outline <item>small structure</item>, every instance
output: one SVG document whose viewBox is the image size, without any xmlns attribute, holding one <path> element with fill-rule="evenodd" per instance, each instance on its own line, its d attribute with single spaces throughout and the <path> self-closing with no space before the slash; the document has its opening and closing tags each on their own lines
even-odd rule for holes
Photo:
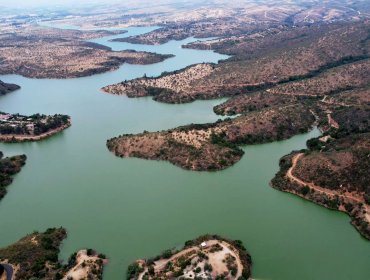
<svg viewBox="0 0 370 280">
<path fill-rule="evenodd" d="M 203 242 L 200 244 L 202 248 L 206 248 L 207 247 L 207 243 L 205 242 Z"/>
</svg>

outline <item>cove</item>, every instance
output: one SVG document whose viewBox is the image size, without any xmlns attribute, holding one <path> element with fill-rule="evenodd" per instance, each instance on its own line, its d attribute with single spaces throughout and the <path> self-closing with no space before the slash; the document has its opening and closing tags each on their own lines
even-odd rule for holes
<svg viewBox="0 0 370 280">
<path fill-rule="evenodd" d="M 115 36 L 93 40 L 117 50 L 131 49 L 174 54 L 174 58 L 152 65 L 123 65 L 119 70 L 83 78 L 63 80 L 41 79 L 29 79 L 15 75 L 0 76 L 1 80 L 22 85 L 22 90 L 0 97 L 0 110 L 12 113 L 30 114 L 39 112 L 46 114 L 62 113 L 72 116 L 73 126 L 64 132 L 42 142 L 13 144 L 0 144 L 0 149 L 6 155 L 25 153 L 28 157 L 27 164 L 8 189 L 8 194 L 0 203 L 0 247 L 5 246 L 36 230 L 42 231 L 49 227 L 65 227 L 68 231 L 68 237 L 62 248 L 61 257 L 66 260 L 72 252 L 84 247 L 93 248 L 107 255 L 110 261 L 105 270 L 104 279 L 109 280 L 123 279 L 127 265 L 137 258 L 151 257 L 168 248 L 182 245 L 185 241 L 206 233 L 215 233 L 234 239 L 241 239 L 251 253 L 254 263 L 252 276 L 256 279 L 344 279 L 368 279 L 370 271 L 370 243 L 362 238 L 349 223 L 349 218 L 344 214 L 326 209 L 289 194 L 283 193 L 271 188 L 269 182 L 278 169 L 278 159 L 293 150 L 304 148 L 306 140 L 319 135 L 318 129 L 285 141 L 244 147 L 245 155 L 235 166 L 221 172 L 192 172 L 183 170 L 164 162 L 117 158 L 107 150 L 105 143 L 106 139 L 125 133 L 136 133 L 145 130 L 154 131 L 191 123 L 213 122 L 219 118 L 211 109 L 223 100 L 199 101 L 190 104 L 172 105 L 157 103 L 148 98 L 132 99 L 100 93 L 99 88 L 109 84 L 146 75 L 154 76 L 166 71 L 176 70 L 198 62 L 215 62 L 226 57 L 211 51 L 181 49 L 181 45 L 194 40 L 173 41 L 160 46 L 135 45 L 108 41 Z M 147 32 L 153 28 L 130 28 L 120 37 Z"/>
</svg>

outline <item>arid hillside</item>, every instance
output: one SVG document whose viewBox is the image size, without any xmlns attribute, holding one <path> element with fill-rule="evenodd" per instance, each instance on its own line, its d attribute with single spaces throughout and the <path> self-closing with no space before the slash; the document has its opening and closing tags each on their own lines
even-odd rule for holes
<svg viewBox="0 0 370 280">
<path fill-rule="evenodd" d="M 338 0 L 322 1 L 310 0 L 300 1 L 278 0 L 260 0 L 238 1 L 219 0 L 197 1 L 192 0 L 186 1 L 177 1 L 159 0 L 155 2 L 147 0 L 131 1 L 118 2 L 113 5 L 102 5 L 91 7 L 88 11 L 75 7 L 60 14 L 54 19 L 46 19 L 54 23 L 80 26 L 83 30 L 90 28 L 140 26 L 161 26 L 159 30 L 144 35 L 131 37 L 129 41 L 133 42 L 157 44 L 189 35 L 201 37 L 208 36 L 228 36 L 257 30 L 263 28 L 282 25 L 297 26 L 316 23 L 359 20 L 369 17 L 370 6 L 368 0 Z"/>
<path fill-rule="evenodd" d="M 217 170 L 226 168 L 236 163 L 242 155 L 239 145 L 262 143 L 288 138 L 296 134 L 304 132 L 317 125 L 323 133 L 322 137 L 310 140 L 308 150 L 296 152 L 282 158 L 280 165 L 281 169 L 271 183 L 275 188 L 296 194 L 326 207 L 346 212 L 352 217 L 352 223 L 364 237 L 370 238 L 369 170 L 370 90 L 370 23 L 366 21 L 351 23 L 336 23 L 288 28 L 279 28 L 237 39 L 222 39 L 210 45 L 218 51 L 235 56 L 216 65 L 200 64 L 172 73 L 166 73 L 157 78 L 143 78 L 105 87 L 105 91 L 117 94 L 126 94 L 130 97 L 151 96 L 157 101 L 171 103 L 190 102 L 199 99 L 209 99 L 230 95 L 230 99 L 214 108 L 216 114 L 237 116 L 212 124 L 187 126 L 160 132 L 146 132 L 136 135 L 124 135 L 107 141 L 108 148 L 118 156 L 162 160 L 166 160 L 183 168 L 194 170 Z M 188 47 L 205 48 L 206 42 L 194 44 Z"/>
<path fill-rule="evenodd" d="M 350 21 L 368 18 L 370 9 L 370 5 L 363 0 L 355 1 L 343 1 L 339 0 L 323 1 L 286 1 L 282 0 L 278 1 L 267 0 L 257 1 L 234 1 L 234 3 L 223 0 L 203 1 L 197 5 L 178 8 L 167 6 L 168 10 L 167 13 L 163 4 L 161 13 L 156 14 L 152 11 L 148 12 L 145 21 L 139 14 L 136 18 L 126 19 L 127 24 L 131 21 L 143 24 L 148 24 L 151 22 L 157 25 L 163 25 L 160 29 L 144 34 L 121 39 L 117 39 L 117 41 L 146 44 L 161 44 L 173 40 L 179 40 L 191 36 L 200 38 L 211 37 L 219 37 L 224 38 L 259 32 L 259 31 L 282 26 L 298 26 L 340 21 Z M 125 18 L 118 19 L 123 23 Z"/>
<path fill-rule="evenodd" d="M 85 279 L 98 280 L 102 279 L 103 267 L 106 260 L 104 255 L 98 255 L 91 249 L 85 250 L 81 250 L 77 253 L 72 254 L 66 264 L 62 264 L 58 259 L 61 244 L 68 234 L 64 228 L 50 228 L 43 233 L 35 232 L 26 236 L 15 243 L 5 248 L 0 248 L 0 263 L 5 264 L 11 267 L 13 271 L 13 280 L 43 279 Z"/>
<path fill-rule="evenodd" d="M 324 132 L 323 136 L 307 141 L 308 149 L 291 153 L 280 160 L 280 170 L 272 181 L 272 186 L 280 190 L 293 193 L 326 207 L 339 210 L 348 213 L 352 219 L 352 223 L 364 237 L 370 239 L 370 178 L 369 174 L 370 162 L 370 108 L 368 104 L 370 97 L 370 92 L 367 88 L 362 90 L 346 91 L 337 94 L 329 101 L 320 101 L 321 105 L 325 110 L 319 123 Z M 366 102 L 359 105 L 361 99 Z"/>
<path fill-rule="evenodd" d="M 278 86 L 276 90 L 288 92 L 294 90 L 308 96 L 308 88 L 314 92 L 318 91 L 321 95 L 332 90 L 337 79 L 341 84 L 341 88 L 356 87 L 364 86 L 368 81 L 369 53 L 370 31 L 370 23 L 366 21 L 355 23 L 317 25 L 311 28 L 304 27 L 284 28 L 268 36 L 251 36 L 241 41 L 234 42 L 234 48 L 239 50 L 233 52 L 235 56 L 217 65 L 202 64 L 192 66 L 186 69 L 172 73 L 168 73 L 156 78 L 142 78 L 105 87 L 104 91 L 116 94 L 125 94 L 130 97 L 153 96 L 156 101 L 168 103 L 180 103 L 189 102 L 199 99 L 209 99 L 244 94 Z M 228 53 L 228 44 L 224 44 L 224 52 Z M 328 81 L 328 85 L 320 83 L 320 79 Z M 299 83 L 301 89 L 294 85 L 293 81 Z M 304 85 L 308 78 L 310 84 Z"/>
<path fill-rule="evenodd" d="M 113 70 L 117 69 L 122 63 L 143 64 L 149 64 L 159 62 L 170 56 L 144 52 L 126 51 L 115 52 L 104 46 L 84 41 L 82 40 L 115 34 L 107 31 L 87 31 L 61 30 L 53 28 L 43 28 L 26 25 L 21 29 L 12 29 L 7 32 L 4 31 L 0 32 L 0 59 L 2 62 L 0 69 L 0 74 L 17 74 L 32 78 L 69 78 L 80 77 Z"/>
<path fill-rule="evenodd" d="M 308 131 L 312 126 L 315 120 L 314 116 L 310 111 L 300 104 L 296 103 L 291 105 L 273 108 L 241 116 L 212 124 L 196 125 L 191 125 L 160 132 L 145 132 L 141 134 L 133 135 L 124 135 L 108 140 L 107 145 L 108 149 L 121 157 L 136 157 L 154 160 L 166 160 L 176 165 L 186 169 L 195 170 L 218 170 L 226 168 L 236 163 L 244 153 L 237 145 L 264 143 L 288 138 L 296 134 Z"/>
</svg>

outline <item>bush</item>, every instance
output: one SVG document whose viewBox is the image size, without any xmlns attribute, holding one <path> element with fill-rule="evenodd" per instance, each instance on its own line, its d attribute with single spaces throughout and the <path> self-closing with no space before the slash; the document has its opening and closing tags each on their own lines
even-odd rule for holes
<svg viewBox="0 0 370 280">
<path fill-rule="evenodd" d="M 172 251 L 173 250 L 165 250 L 162 254 L 161 256 L 166 259 L 170 258 L 173 254 Z"/>
<path fill-rule="evenodd" d="M 129 279 L 133 278 L 139 274 L 144 271 L 144 267 L 143 269 L 139 264 L 135 262 L 135 263 L 129 265 L 127 272 L 127 279 Z"/>
<path fill-rule="evenodd" d="M 155 274 L 155 270 L 153 266 L 149 266 L 148 269 L 148 273 L 152 276 L 156 275 Z"/>
<path fill-rule="evenodd" d="M 301 189 L 301 193 L 304 195 L 308 194 L 310 190 L 311 189 L 307 186 L 305 186 Z"/>
<path fill-rule="evenodd" d="M 213 269 L 211 264 L 207 263 L 204 265 L 204 270 L 207 271 L 212 272 Z"/>
<path fill-rule="evenodd" d="M 92 249 L 87 249 L 87 255 L 90 256 L 94 255 L 94 250 Z"/>
<path fill-rule="evenodd" d="M 201 272 L 201 268 L 200 267 L 198 267 L 195 269 L 194 270 L 195 273 L 200 273 Z"/>
</svg>

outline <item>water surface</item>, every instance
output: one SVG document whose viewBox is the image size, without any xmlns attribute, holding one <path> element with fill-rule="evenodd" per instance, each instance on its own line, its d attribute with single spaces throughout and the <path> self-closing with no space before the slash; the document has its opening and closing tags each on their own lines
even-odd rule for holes
<svg viewBox="0 0 370 280">
<path fill-rule="evenodd" d="M 211 109 L 223 100 L 202 101 L 181 105 L 172 105 L 157 103 L 148 98 L 133 99 L 101 93 L 98 89 L 109 84 L 146 75 L 151 76 L 201 62 L 216 62 L 227 57 L 213 52 L 181 49 L 181 45 L 192 40 L 175 41 L 159 46 L 134 45 L 107 41 L 114 37 L 93 40 L 109 46 L 115 50 L 132 49 L 175 54 L 174 58 L 152 65 L 123 65 L 119 70 L 83 78 L 63 80 L 43 79 L 29 79 L 15 75 L 0 76 L 0 80 L 21 84 L 22 90 L 0 97 L 0 110 L 12 113 L 32 114 L 38 112 L 46 114 L 62 113 L 71 115 L 73 122 L 72 127 L 49 139 L 37 143 L 0 144 L 0 150 L 9 155 L 24 153 L 28 156 L 27 164 L 8 189 L 9 193 L 0 203 L 0 246 L 5 246 L 35 230 L 42 231 L 49 227 L 66 227 L 69 234 L 62 248 L 61 258 L 66 259 L 73 252 L 81 248 L 93 248 L 109 256 L 110 261 L 105 270 L 104 280 L 123 279 L 127 265 L 135 259 L 153 256 L 167 248 L 181 245 L 184 241 L 206 233 L 216 233 L 230 238 L 242 240 L 252 255 L 254 263 L 253 276 L 257 279 L 311 280 L 316 279 L 369 279 L 370 269 L 370 243 L 362 238 L 349 223 L 349 218 L 344 214 L 326 209 L 292 195 L 273 190 L 268 183 L 278 169 L 278 159 L 292 150 L 304 148 L 306 140 L 319 135 L 318 129 L 282 142 L 244 147 L 245 154 L 241 161 L 229 169 L 219 172 L 192 172 L 183 170 L 165 162 L 148 161 L 137 159 L 122 159 L 114 156 L 105 147 L 106 140 L 119 134 L 161 130 L 190 123 L 213 122 L 219 118 Z M 118 36 L 128 36 L 149 31 L 153 28 L 130 28 L 128 33 Z"/>
</svg>

